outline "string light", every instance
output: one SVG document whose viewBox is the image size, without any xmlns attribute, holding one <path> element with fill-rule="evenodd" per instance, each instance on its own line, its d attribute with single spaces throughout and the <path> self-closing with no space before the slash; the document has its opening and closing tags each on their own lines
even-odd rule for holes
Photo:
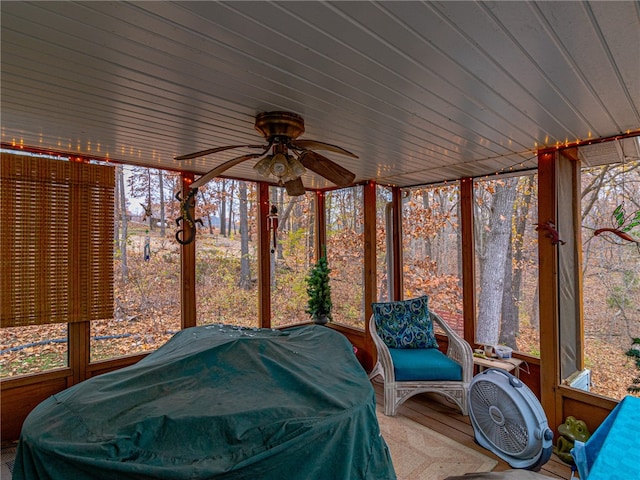
<svg viewBox="0 0 640 480">
<path fill-rule="evenodd" d="M 632 129 L 627 129 L 626 131 L 610 137 L 600 138 L 592 138 L 592 132 L 589 132 L 586 139 L 577 139 L 571 142 L 566 139 L 564 143 L 557 141 L 556 142 L 555 146 L 547 147 L 540 147 L 538 152 L 543 153 L 554 150 L 559 150 L 565 148 L 596 144 L 615 140 L 616 141 L 632 136 L 640 135 L 640 129 L 630 130 Z"/>
</svg>

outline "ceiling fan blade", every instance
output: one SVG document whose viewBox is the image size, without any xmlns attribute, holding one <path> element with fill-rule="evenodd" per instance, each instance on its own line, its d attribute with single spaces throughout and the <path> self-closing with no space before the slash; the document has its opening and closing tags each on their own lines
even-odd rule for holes
<svg viewBox="0 0 640 480">
<path fill-rule="evenodd" d="M 213 148 L 189 154 L 174 157 L 175 160 L 187 160 L 213 154 L 227 150 L 231 149 L 240 148 L 265 148 L 265 145 L 232 145 L 230 146 L 226 146 Z"/>
<path fill-rule="evenodd" d="M 297 196 L 304 195 L 305 191 L 303 183 L 301 178 L 297 177 L 296 179 L 286 182 L 284 184 L 286 191 L 289 196 Z"/>
<path fill-rule="evenodd" d="M 264 153 L 260 153 L 256 154 L 250 154 L 239 156 L 221 164 L 213 169 L 207 173 L 201 176 L 189 186 L 192 189 L 199 188 L 214 178 L 217 177 L 225 171 L 234 166 L 244 161 L 251 159 L 260 157 L 264 155 Z"/>
<path fill-rule="evenodd" d="M 320 175 L 335 184 L 342 187 L 349 185 L 355 180 L 355 174 L 324 156 L 312 151 L 306 150 L 300 156 L 300 160 L 304 167 Z"/>
<path fill-rule="evenodd" d="M 291 143 L 292 146 L 305 150 L 311 150 L 315 149 L 331 151 L 337 153 L 350 156 L 354 158 L 358 158 L 358 156 L 341 147 L 326 143 L 314 140 L 301 139 L 297 140 L 292 140 Z"/>
</svg>

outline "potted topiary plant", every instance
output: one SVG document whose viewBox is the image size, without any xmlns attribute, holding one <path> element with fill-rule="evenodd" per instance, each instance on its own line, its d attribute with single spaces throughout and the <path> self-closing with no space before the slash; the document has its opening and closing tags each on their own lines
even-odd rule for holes
<svg viewBox="0 0 640 480">
<path fill-rule="evenodd" d="M 329 277 L 330 271 L 325 254 L 323 255 L 312 268 L 309 274 L 306 278 L 308 298 L 308 305 L 306 311 L 311 317 L 315 323 L 323 325 L 332 319 L 331 311 L 332 305 Z"/>
</svg>

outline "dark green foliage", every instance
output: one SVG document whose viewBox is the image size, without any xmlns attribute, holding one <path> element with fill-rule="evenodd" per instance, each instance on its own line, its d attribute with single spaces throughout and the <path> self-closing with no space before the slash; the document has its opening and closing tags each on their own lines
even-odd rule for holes
<svg viewBox="0 0 640 480">
<path fill-rule="evenodd" d="M 616 227 L 621 229 L 621 231 L 625 232 L 629 232 L 633 228 L 640 225 L 640 209 L 631 216 L 627 217 L 624 208 L 624 206 L 620 203 L 614 211 L 612 215 L 613 222 Z M 625 223 L 628 221 L 630 222 L 625 226 Z"/>
<path fill-rule="evenodd" d="M 331 312 L 332 307 L 331 292 L 329 281 L 329 277 L 330 269 L 327 261 L 326 256 L 322 256 L 312 268 L 306 279 L 307 284 L 308 302 L 306 313 L 310 314 L 312 318 L 316 319 L 324 314 L 330 320 L 332 319 Z"/>
<path fill-rule="evenodd" d="M 640 370 L 640 338 L 633 338 L 632 346 L 625 354 L 629 357 L 634 359 L 635 363 L 637 369 Z M 640 393 L 640 376 L 633 378 L 632 383 L 627 389 L 628 392 L 636 394 Z"/>
</svg>

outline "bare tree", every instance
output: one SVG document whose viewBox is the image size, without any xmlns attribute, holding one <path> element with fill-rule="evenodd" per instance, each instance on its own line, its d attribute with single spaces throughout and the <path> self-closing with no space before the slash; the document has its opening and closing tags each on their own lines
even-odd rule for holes
<svg viewBox="0 0 640 480">
<path fill-rule="evenodd" d="M 483 259 L 483 267 L 481 271 L 476 339 L 479 343 L 493 345 L 498 343 L 502 306 L 503 292 L 505 285 L 504 273 L 510 244 L 513 209 L 517 188 L 517 178 L 506 178 L 496 183 L 489 218 L 489 223 L 485 238 L 486 249 Z"/>
<path fill-rule="evenodd" d="M 241 266 L 239 284 L 240 287 L 246 290 L 250 290 L 251 286 L 251 280 L 249 258 L 249 229 L 247 201 L 247 184 L 243 181 L 239 181 L 239 210 L 241 254 Z"/>
<path fill-rule="evenodd" d="M 128 278 L 127 251 L 127 241 L 128 219 L 127 214 L 125 189 L 124 180 L 124 171 L 122 166 L 119 166 L 118 177 L 120 201 L 121 219 L 120 251 L 122 280 L 126 282 Z"/>
<path fill-rule="evenodd" d="M 220 236 L 224 237 L 228 236 L 226 225 L 226 197 L 227 199 L 226 184 L 227 182 L 224 178 L 220 183 Z"/>
<path fill-rule="evenodd" d="M 114 257 L 119 257 L 120 241 L 121 210 L 120 201 L 120 178 L 122 166 L 117 164 L 115 172 L 114 200 Z"/>
<path fill-rule="evenodd" d="M 518 329 L 516 298 L 514 295 L 514 279 L 513 250 L 511 247 L 514 241 L 510 237 L 508 246 L 506 250 L 506 258 L 504 264 L 504 282 L 502 294 L 501 318 L 498 343 L 507 345 L 515 349 L 516 347 L 516 336 Z"/>
<path fill-rule="evenodd" d="M 234 235 L 236 232 L 235 228 L 234 213 L 234 195 L 235 191 L 236 181 L 231 180 L 229 185 L 228 206 L 228 225 L 227 232 L 229 236 L 232 234 L 232 227 Z"/>
<path fill-rule="evenodd" d="M 509 243 L 505 265 L 505 285 L 503 296 L 499 342 L 517 349 L 516 336 L 520 329 L 520 302 L 523 278 L 523 271 L 525 267 L 524 250 L 525 233 L 532 196 L 533 182 L 533 175 L 521 177 L 517 188 L 522 194 L 518 196 L 519 201 L 514 209 L 512 237 Z"/>
<path fill-rule="evenodd" d="M 162 237 L 165 237 L 166 233 L 165 206 L 164 185 L 164 180 L 163 178 L 164 174 L 162 170 L 158 170 L 158 182 L 159 192 L 160 214 L 160 233 Z"/>
</svg>

